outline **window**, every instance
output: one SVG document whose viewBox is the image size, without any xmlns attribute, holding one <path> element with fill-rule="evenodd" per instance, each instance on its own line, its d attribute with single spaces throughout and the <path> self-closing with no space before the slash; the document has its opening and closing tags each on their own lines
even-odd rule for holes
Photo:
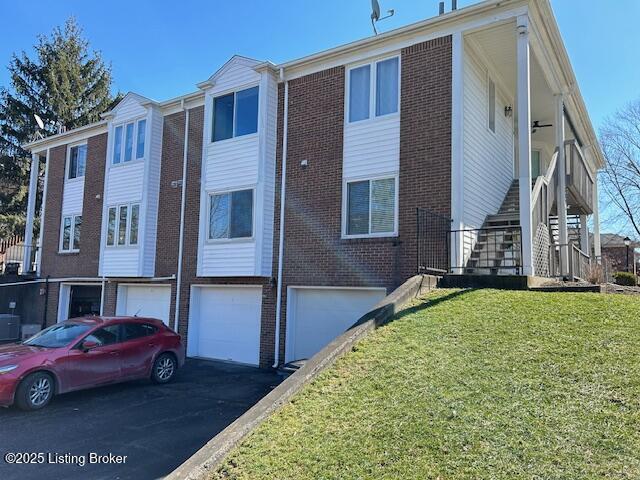
<svg viewBox="0 0 640 480">
<path fill-rule="evenodd" d="M 135 159 L 140 159 L 144 158 L 145 151 L 146 129 L 146 119 L 142 119 L 135 122 L 130 122 L 124 125 L 115 126 L 114 133 L 112 163 L 115 165 L 124 162 L 129 162 Z M 135 141 L 135 149 L 134 146 L 134 139 Z"/>
<path fill-rule="evenodd" d="M 395 230 L 396 186 L 396 178 L 379 179 L 349 182 L 347 186 L 346 215 L 346 232 L 347 236 L 393 234 Z"/>
<path fill-rule="evenodd" d="M 253 190 L 244 190 L 226 193 L 210 195 L 209 226 L 209 239 L 219 239 L 250 238 L 253 234 Z"/>
<path fill-rule="evenodd" d="M 255 87 L 214 98 L 213 105 L 213 118 L 212 141 L 214 142 L 245 135 L 257 133 L 259 87 Z"/>
<path fill-rule="evenodd" d="M 138 242 L 138 234 L 139 212 L 139 205 L 137 204 L 131 206 L 131 218 L 129 230 L 129 245 L 136 245 Z"/>
<path fill-rule="evenodd" d="M 60 250 L 64 252 L 78 251 L 80 247 L 80 239 L 82 220 L 82 215 L 66 215 L 68 216 L 63 216 L 61 237 Z"/>
<path fill-rule="evenodd" d="M 541 156 L 541 152 L 538 150 L 532 150 L 531 155 L 531 175 L 532 179 L 537 179 L 542 173 Z"/>
<path fill-rule="evenodd" d="M 89 341 L 97 343 L 97 346 L 104 346 L 114 344 L 119 342 L 119 325 L 112 325 L 102 328 L 101 328 L 86 336 L 83 340 L 83 342 Z"/>
<path fill-rule="evenodd" d="M 488 126 L 490 130 L 494 133 L 496 132 L 496 86 L 494 81 L 490 77 L 488 80 Z"/>
<path fill-rule="evenodd" d="M 139 221 L 140 204 L 132 204 L 126 205 L 113 206 L 108 208 L 106 242 L 107 246 L 134 246 L 138 244 Z"/>
<path fill-rule="evenodd" d="M 137 159 L 144 157 L 145 141 L 146 131 L 146 120 L 142 120 L 138 121 L 137 130 L 136 154 Z"/>
<path fill-rule="evenodd" d="M 124 323 L 123 326 L 123 341 L 133 340 L 139 338 L 147 337 L 156 333 L 157 329 L 156 327 L 148 324 L 136 323 Z"/>
<path fill-rule="evenodd" d="M 68 179 L 73 179 L 83 177 L 85 174 L 86 162 L 87 148 L 86 144 L 70 147 L 69 160 Z"/>
<path fill-rule="evenodd" d="M 371 112 L 375 112 L 376 117 L 397 113 L 399 106 L 399 61 L 398 57 L 391 58 L 351 69 L 349 73 L 349 122 L 355 122 L 371 118 Z M 373 90 L 374 95 L 370 95 Z"/>
<path fill-rule="evenodd" d="M 115 232 L 116 210 L 115 206 L 108 209 L 107 241 L 107 245 L 112 247 L 115 243 Z"/>
<path fill-rule="evenodd" d="M 127 217 L 128 215 L 128 206 L 124 205 L 119 207 L 118 234 L 118 240 L 117 242 L 119 246 L 127 244 L 126 243 Z"/>
</svg>

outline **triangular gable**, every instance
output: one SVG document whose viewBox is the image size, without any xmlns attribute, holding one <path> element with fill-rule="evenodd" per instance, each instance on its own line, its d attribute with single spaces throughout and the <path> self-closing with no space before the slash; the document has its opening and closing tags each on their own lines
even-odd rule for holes
<svg viewBox="0 0 640 480">
<path fill-rule="evenodd" d="M 133 92 L 128 92 L 111 110 L 102 114 L 102 117 L 111 117 L 116 116 L 119 110 L 133 102 L 141 106 L 145 106 L 151 104 L 155 104 L 158 103 L 148 98 Z"/>
<path fill-rule="evenodd" d="M 198 84 L 198 88 L 206 88 L 215 84 L 217 80 L 224 76 L 229 70 L 236 68 L 240 66 L 252 69 L 264 64 L 264 62 L 238 55 L 234 55 L 207 80 Z"/>
</svg>

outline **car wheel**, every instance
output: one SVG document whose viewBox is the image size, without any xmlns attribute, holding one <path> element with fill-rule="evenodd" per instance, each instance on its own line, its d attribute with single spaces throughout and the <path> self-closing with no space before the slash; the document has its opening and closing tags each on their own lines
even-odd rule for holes
<svg viewBox="0 0 640 480">
<path fill-rule="evenodd" d="M 16 392 L 16 396 L 15 403 L 21 410 L 30 411 L 41 409 L 48 405 L 54 394 L 54 383 L 53 378 L 49 374 L 42 372 L 37 372 L 25 378 L 20 384 Z"/>
<path fill-rule="evenodd" d="M 177 368 L 177 363 L 175 357 L 169 353 L 164 353 L 159 356 L 154 363 L 152 374 L 152 380 L 156 383 L 162 384 L 170 382 L 174 378 Z"/>
</svg>

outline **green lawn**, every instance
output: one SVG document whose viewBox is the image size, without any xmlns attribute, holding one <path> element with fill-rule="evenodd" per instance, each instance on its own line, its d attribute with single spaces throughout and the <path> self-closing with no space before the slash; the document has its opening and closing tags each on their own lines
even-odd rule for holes
<svg viewBox="0 0 640 480">
<path fill-rule="evenodd" d="M 253 479 L 454 479 L 515 479 L 640 478 L 640 297 L 586 294 L 446 290 L 435 293 L 390 324 L 377 330 L 252 434 L 214 474 L 212 478 Z"/>
</svg>

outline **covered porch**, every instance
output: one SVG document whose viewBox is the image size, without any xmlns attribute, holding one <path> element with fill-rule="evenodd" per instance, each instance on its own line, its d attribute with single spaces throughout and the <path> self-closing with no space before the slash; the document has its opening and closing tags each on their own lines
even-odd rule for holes
<svg viewBox="0 0 640 480">
<path fill-rule="evenodd" d="M 600 247 L 597 172 L 603 165 L 603 157 L 563 46 L 546 19 L 542 22 L 539 11 L 530 11 L 490 26 L 458 33 L 453 40 L 453 129 L 461 133 L 453 137 L 452 227 L 447 235 L 450 263 L 446 270 L 455 274 L 494 275 L 522 275 L 543 277 L 584 278 L 591 264 L 600 261 Z"/>
</svg>

